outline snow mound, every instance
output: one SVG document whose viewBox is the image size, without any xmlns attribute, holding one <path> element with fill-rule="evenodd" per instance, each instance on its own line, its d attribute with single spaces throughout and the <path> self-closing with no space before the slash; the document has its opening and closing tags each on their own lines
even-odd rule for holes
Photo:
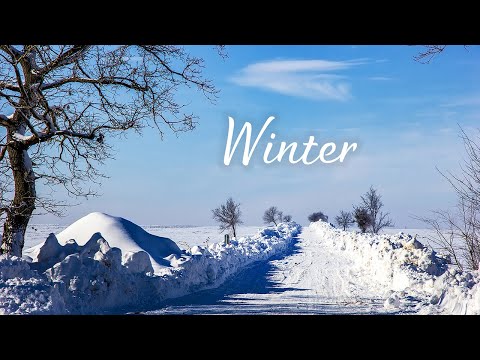
<svg viewBox="0 0 480 360">
<path fill-rule="evenodd" d="M 154 272 L 158 274 L 162 273 L 165 267 L 169 267 L 172 265 L 165 258 L 173 254 L 179 256 L 181 255 L 181 250 L 174 241 L 168 238 L 156 236 L 147 232 L 139 226 L 124 218 L 111 216 L 100 212 L 95 212 L 89 214 L 75 222 L 56 236 L 56 241 L 50 235 L 45 242 L 34 247 L 27 255 L 30 255 L 34 261 L 43 262 L 53 259 L 58 260 L 68 254 L 75 253 L 76 247 L 85 245 L 90 241 L 95 241 L 101 238 L 107 241 L 110 247 L 114 247 L 120 249 L 123 254 L 129 253 L 133 254 L 141 252 L 148 255 Z M 135 260 L 140 256 L 145 260 L 145 255 L 136 255 Z"/>
<path fill-rule="evenodd" d="M 127 220 L 98 213 L 94 213 L 78 221 L 57 236 L 51 234 L 44 243 L 29 252 L 32 261 L 7 258 L 1 261 L 14 262 L 18 271 L 0 263 L 0 292 L 0 299 L 0 313 L 67 313 L 71 314 L 124 313 L 128 311 L 149 310 L 158 308 L 163 300 L 185 295 L 193 292 L 220 286 L 226 279 L 253 262 L 265 260 L 286 250 L 302 228 L 294 222 L 280 224 L 276 227 L 262 230 L 255 235 L 231 240 L 230 244 L 215 243 L 205 247 L 200 245 L 184 251 L 175 251 L 178 247 L 169 243 L 169 239 L 154 237 Z M 5 292 L 1 282 L 13 282 Z M 154 271 L 156 261 L 161 271 Z"/>
<path fill-rule="evenodd" d="M 322 222 L 317 222 L 310 225 L 321 239 L 327 244 L 346 253 L 354 261 L 358 268 L 358 272 L 381 294 L 386 298 L 384 305 L 387 309 L 403 312 L 410 312 L 428 314 L 480 314 L 480 272 L 460 272 L 451 265 L 448 257 L 441 256 L 408 234 L 384 235 L 363 234 L 336 229 L 329 224 Z"/>
</svg>

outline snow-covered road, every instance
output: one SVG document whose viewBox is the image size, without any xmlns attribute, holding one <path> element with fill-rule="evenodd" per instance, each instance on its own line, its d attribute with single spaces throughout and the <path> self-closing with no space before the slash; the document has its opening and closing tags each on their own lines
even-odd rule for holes
<svg viewBox="0 0 480 360">
<path fill-rule="evenodd" d="M 310 228 L 303 228 L 302 232 L 287 253 L 280 257 L 273 258 L 266 262 L 257 263 L 242 271 L 218 288 L 195 293 L 181 298 L 170 300 L 160 309 L 146 314 L 311 314 L 335 314 L 386 313 L 382 303 L 386 300 L 370 290 L 368 285 L 362 281 L 351 259 L 347 258 L 345 252 L 341 252 L 323 244 L 321 238 Z"/>
</svg>

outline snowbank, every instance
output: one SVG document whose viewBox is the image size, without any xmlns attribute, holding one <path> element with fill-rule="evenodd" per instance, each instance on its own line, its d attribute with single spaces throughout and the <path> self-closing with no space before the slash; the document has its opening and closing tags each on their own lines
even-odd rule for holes
<svg viewBox="0 0 480 360">
<path fill-rule="evenodd" d="M 0 258 L 0 314 L 34 314 L 63 313 L 65 310 L 63 300 L 57 290 L 51 283 L 46 276 L 30 269 L 28 263 L 20 258 L 1 255 Z"/>
<path fill-rule="evenodd" d="M 449 259 L 440 255 L 422 244 L 412 236 L 402 233 L 395 235 L 383 235 L 362 234 L 339 230 L 324 222 L 317 222 L 310 225 L 323 241 L 333 247 L 346 252 L 358 266 L 358 270 L 379 293 L 386 297 L 385 307 L 389 309 L 397 309 L 403 312 L 416 312 L 424 314 L 442 313 L 451 314 L 480 314 L 480 276 L 478 272 L 460 272 L 449 265 Z"/>
<path fill-rule="evenodd" d="M 173 241 L 148 234 L 136 225 L 124 219 L 94 212 L 79 220 L 57 236 L 50 234 L 46 241 L 29 252 L 28 262 L 17 258 L 2 257 L 0 263 L 0 313 L 66 313 L 81 314 L 106 312 L 110 313 L 152 309 L 163 300 L 184 295 L 200 290 L 216 287 L 245 266 L 256 261 L 263 260 L 286 250 L 301 228 L 297 223 L 286 223 L 259 231 L 256 235 L 232 240 L 229 245 L 214 243 L 207 247 L 195 246 L 187 250 L 180 250 Z M 22 284 L 18 288 L 14 284 Z"/>
</svg>

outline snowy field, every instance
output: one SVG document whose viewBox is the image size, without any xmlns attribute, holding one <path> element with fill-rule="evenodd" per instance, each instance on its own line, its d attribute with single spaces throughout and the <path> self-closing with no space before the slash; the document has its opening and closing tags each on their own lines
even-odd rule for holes
<svg viewBox="0 0 480 360">
<path fill-rule="evenodd" d="M 172 239 L 180 248 L 184 249 L 198 245 L 204 246 L 208 243 L 223 242 L 225 232 L 221 233 L 217 226 L 188 226 L 178 225 L 174 226 L 152 225 L 139 225 L 145 230 L 151 234 Z M 65 229 L 68 225 L 46 224 L 34 224 L 28 226 L 25 242 L 25 250 L 44 241 L 50 233 L 58 234 Z M 429 245 L 425 237 L 428 234 L 433 234 L 432 230 L 426 229 L 385 228 L 381 233 L 395 235 L 401 232 L 414 236 L 418 234 L 417 239 L 426 245 Z M 238 236 L 249 236 L 255 234 L 259 230 L 265 227 L 265 225 L 251 226 L 244 226 L 240 225 L 238 231 Z"/>
<path fill-rule="evenodd" d="M 183 249 L 189 248 L 198 245 L 204 246 L 208 244 L 219 242 L 223 242 L 225 233 L 220 232 L 218 226 L 173 226 L 151 225 L 140 225 L 143 229 L 152 234 L 157 236 L 169 238 L 176 242 L 179 247 Z M 35 246 L 44 241 L 50 233 L 58 234 L 65 229 L 68 225 L 44 224 L 29 225 L 27 230 L 25 242 L 25 249 Z M 238 237 L 254 235 L 260 229 L 266 226 L 239 226 L 238 233 Z"/>
</svg>

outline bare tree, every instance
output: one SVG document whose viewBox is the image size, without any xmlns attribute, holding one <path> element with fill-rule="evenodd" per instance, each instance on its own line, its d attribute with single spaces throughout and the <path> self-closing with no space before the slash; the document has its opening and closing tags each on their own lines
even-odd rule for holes
<svg viewBox="0 0 480 360">
<path fill-rule="evenodd" d="M 355 210 L 353 215 L 356 222 L 362 233 L 365 233 L 368 228 L 372 225 L 372 218 L 369 212 L 366 208 L 361 207 L 357 207 L 353 209 Z"/>
<path fill-rule="evenodd" d="M 37 45 L 13 46 L 0 46 L 0 193 L 0 216 L 3 223 L 3 234 L 0 252 L 21 256 L 24 243 L 25 230 L 35 209 L 42 208 L 51 212 L 57 211 L 59 203 L 48 197 L 41 198 L 37 193 L 37 183 L 41 182 L 47 186 L 62 185 L 72 196 L 85 196 L 96 195 L 94 190 L 82 186 L 86 180 L 90 184 L 97 182 L 104 176 L 96 167 L 112 156 L 112 147 L 107 143 L 108 136 L 120 136 L 128 130 L 139 131 L 146 126 L 155 127 L 163 138 L 166 128 L 176 133 L 191 130 L 195 127 L 196 117 L 184 111 L 184 104 L 176 100 L 176 91 L 183 87 L 194 87 L 213 101 L 217 92 L 212 83 L 202 77 L 203 60 L 187 53 L 184 48 L 176 46 L 147 45 L 143 46 L 111 46 L 63 45 L 59 46 Z"/>
<path fill-rule="evenodd" d="M 273 223 L 276 227 L 277 224 L 283 220 L 283 214 L 281 211 L 280 212 L 276 206 L 271 206 L 265 211 L 263 216 L 263 220 L 265 224 L 269 224 Z"/>
<path fill-rule="evenodd" d="M 480 137 L 471 137 L 460 127 L 460 136 L 463 141 L 467 157 L 461 166 L 461 172 L 459 176 L 450 172 L 444 173 L 439 170 L 442 176 L 449 181 L 457 196 L 457 205 L 452 211 L 446 210 L 439 210 L 433 211 L 433 217 L 415 217 L 422 221 L 434 230 L 435 236 L 427 236 L 428 240 L 440 249 L 450 255 L 455 265 L 462 269 L 466 266 L 469 270 L 478 270 L 480 262 L 480 149 L 479 141 Z"/>
<path fill-rule="evenodd" d="M 282 222 L 291 222 L 292 220 L 292 216 L 290 215 L 286 215 L 284 216 L 283 217 Z"/>
<path fill-rule="evenodd" d="M 433 217 L 416 217 L 416 219 L 424 222 L 434 231 L 433 235 L 426 234 L 427 240 L 437 249 L 449 255 L 453 263 L 461 269 L 478 270 L 480 262 L 480 239 L 479 214 L 479 209 L 472 203 L 461 198 L 454 211 L 442 210 L 433 211 Z"/>
<path fill-rule="evenodd" d="M 320 220 L 326 222 L 328 222 L 328 216 L 323 213 L 324 212 L 321 211 L 313 213 L 308 216 L 308 220 L 311 222 L 316 222 Z"/>
<path fill-rule="evenodd" d="M 381 195 L 378 194 L 376 188 L 375 190 L 372 185 L 369 190 L 364 196 L 361 196 L 361 204 L 359 207 L 367 210 L 371 218 L 371 222 L 370 226 L 373 233 L 377 234 L 379 231 L 385 227 L 393 226 L 392 220 L 388 218 L 389 213 L 384 213 L 380 211 L 383 206 L 383 202 L 381 200 Z"/>
<path fill-rule="evenodd" d="M 240 204 L 235 202 L 231 197 L 226 201 L 226 203 L 221 205 L 217 208 L 212 211 L 213 219 L 220 223 L 220 230 L 223 231 L 229 229 L 231 229 L 233 233 L 233 237 L 237 238 L 236 237 L 236 233 L 237 225 L 242 224 L 241 217 Z"/>
<path fill-rule="evenodd" d="M 355 224 L 355 221 L 351 213 L 347 211 L 343 211 L 343 209 L 340 214 L 341 215 L 336 216 L 335 219 L 336 223 L 340 226 L 343 227 L 344 232 L 350 225 Z"/>
</svg>

